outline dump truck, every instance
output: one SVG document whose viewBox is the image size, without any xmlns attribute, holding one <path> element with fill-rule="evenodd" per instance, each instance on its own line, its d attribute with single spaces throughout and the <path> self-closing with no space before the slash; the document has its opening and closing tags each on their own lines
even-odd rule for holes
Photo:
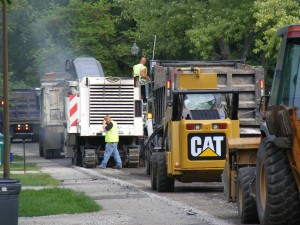
<svg viewBox="0 0 300 225">
<path fill-rule="evenodd" d="M 249 139 L 245 138 L 229 139 L 223 179 L 227 200 L 231 202 L 237 202 L 239 216 L 241 223 L 259 223 L 262 225 L 269 225 L 282 224 L 287 225 L 296 224 L 300 224 L 300 201 L 299 197 L 300 187 L 300 135 L 299 130 L 300 126 L 299 117 L 300 96 L 298 91 L 300 82 L 299 70 L 300 66 L 300 25 L 288 25 L 278 30 L 277 34 L 282 38 L 270 95 L 262 98 L 261 104 L 261 110 L 264 120 L 260 128 L 261 134 L 261 138 L 255 138 Z"/>
<path fill-rule="evenodd" d="M 140 159 L 140 150 L 139 137 L 143 137 L 143 117 L 142 112 L 143 108 L 139 83 L 132 78 L 116 77 L 106 77 L 98 71 L 93 72 L 89 66 L 85 64 L 84 60 L 80 62 L 81 66 L 76 64 L 80 61 L 73 60 L 73 66 L 68 68 L 72 70 L 76 70 L 80 69 L 80 71 L 73 71 L 73 74 L 78 74 L 77 80 L 68 82 L 68 96 L 65 100 L 67 122 L 66 127 L 65 149 L 67 157 L 72 157 L 74 165 L 88 167 L 95 167 L 97 163 L 101 162 L 103 158 L 105 149 L 105 133 L 102 126 L 103 118 L 108 114 L 118 124 L 119 136 L 119 141 L 118 148 L 122 160 L 123 166 L 138 167 Z M 108 166 L 113 163 L 110 159 Z M 83 72 L 84 67 L 89 69 Z M 97 71 L 99 67 L 94 67 Z"/>
<path fill-rule="evenodd" d="M 65 118 L 64 97 L 67 96 L 67 88 L 65 83 L 68 79 L 67 75 L 62 76 L 61 73 L 52 72 L 50 73 L 46 73 L 44 77 L 41 81 L 40 93 L 41 119 L 41 124 L 39 134 L 39 153 L 41 157 L 45 157 L 47 159 L 63 158 L 65 154 L 64 153 L 64 140 Z"/>
<path fill-rule="evenodd" d="M 33 142 L 37 142 L 39 139 L 40 115 L 40 110 L 39 91 L 35 89 L 12 89 L 9 97 L 10 99 L 9 111 L 9 115 L 10 121 L 9 120 L 10 128 L 10 133 L 12 140 L 19 139 L 31 139 Z M 2 100 L 1 105 L 5 104 Z M 1 125 L 4 121 L 0 121 Z M 1 115 L 0 118 L 4 118 Z"/>
<path fill-rule="evenodd" d="M 153 88 L 149 95 L 147 104 L 153 117 L 146 122 L 146 129 L 148 137 L 144 146 L 146 161 L 146 170 L 149 170 L 152 189 L 162 192 L 174 191 L 174 181 L 175 179 L 185 183 L 196 182 L 213 182 L 220 181 L 225 162 L 226 146 L 226 139 L 240 136 L 239 128 L 238 109 L 239 94 L 238 90 L 224 89 L 221 90 L 217 88 L 217 73 L 205 73 L 198 67 L 191 67 L 189 68 L 172 68 L 168 73 L 162 72 L 156 72 L 154 78 L 154 83 Z M 156 67 L 157 70 L 165 71 L 164 68 Z"/>
<path fill-rule="evenodd" d="M 264 71 L 262 67 L 243 64 L 243 61 L 239 60 L 221 61 L 191 61 L 157 60 L 152 60 L 150 63 L 150 68 L 151 80 L 156 82 L 149 83 L 145 89 L 147 93 L 143 93 L 151 99 L 153 96 L 152 93 L 153 88 L 156 89 L 157 84 L 165 82 L 162 79 L 167 76 L 172 77 L 177 69 L 183 67 L 199 67 L 203 72 L 210 73 L 217 73 L 217 89 L 235 89 L 239 90 L 239 103 L 238 110 L 240 125 L 240 136 L 248 136 L 256 137 L 260 135 L 260 129 L 259 129 L 262 119 L 259 113 L 259 103 L 261 98 L 264 94 Z M 147 119 L 145 123 L 146 124 L 144 133 L 150 136 L 154 129 L 155 131 L 159 125 L 151 119 Z M 150 166 L 149 168 L 150 157 L 147 153 L 147 151 L 143 151 L 145 155 L 146 174 L 150 175 Z M 152 101 L 150 100 L 147 106 L 150 112 L 152 112 Z M 147 113 L 144 117 L 147 118 Z"/>
<path fill-rule="evenodd" d="M 164 60 L 152 60 L 150 63 L 150 72 L 153 80 L 161 74 L 172 74 L 177 68 L 184 67 L 197 67 L 201 68 L 201 71 L 205 73 L 217 73 L 217 79 L 218 89 L 239 89 L 239 106 L 238 111 L 240 123 L 240 133 L 242 137 L 260 137 L 260 127 L 262 120 L 262 118 L 259 112 L 260 98 L 265 95 L 264 74 L 264 70 L 262 66 L 256 66 L 245 64 L 243 60 L 234 60 L 212 61 L 186 61 Z"/>
</svg>

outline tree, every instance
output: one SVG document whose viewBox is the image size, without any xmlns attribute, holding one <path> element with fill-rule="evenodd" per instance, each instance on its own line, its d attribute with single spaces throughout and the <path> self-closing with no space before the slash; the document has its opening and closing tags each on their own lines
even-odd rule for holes
<svg viewBox="0 0 300 225">
<path fill-rule="evenodd" d="M 279 40 L 276 36 L 276 32 L 279 27 L 292 23 L 298 23 L 299 2 L 294 0 L 279 1 L 279 0 L 175 0 L 170 1 L 152 0 L 50 0 L 5 0 L 10 2 L 8 20 L 9 33 L 8 33 L 10 57 L 9 62 L 10 80 L 16 83 L 20 81 L 29 85 L 39 85 L 39 79 L 45 72 L 56 71 L 64 71 L 64 60 L 81 56 L 89 56 L 98 59 L 101 63 L 106 75 L 119 76 L 130 76 L 132 65 L 130 50 L 131 45 L 136 42 L 140 49 L 139 57 L 144 55 L 148 58 L 152 58 L 154 34 L 157 38 L 154 58 L 174 60 L 193 60 L 246 59 L 248 63 L 263 64 L 265 68 L 273 69 L 278 49 Z"/>
<path fill-rule="evenodd" d="M 12 3 L 11 0 L 5 0 L 1 0 L 2 5 L 4 2 L 4 1 L 8 4 L 11 4 Z"/>
<path fill-rule="evenodd" d="M 71 44 L 77 54 L 78 55 L 82 54 L 95 57 L 100 61 L 104 68 L 104 72 L 109 75 L 118 74 L 118 66 L 115 58 L 118 57 L 118 42 L 115 42 L 116 38 L 116 25 L 118 22 L 118 18 L 109 13 L 114 3 L 110 3 L 106 0 L 102 0 L 93 2 L 84 2 L 80 0 L 71 0 L 67 10 L 67 20 L 69 24 L 69 29 L 71 38 L 70 39 Z"/>
<path fill-rule="evenodd" d="M 254 43 L 254 39 L 256 35 L 255 26 L 255 20 L 253 16 L 254 8 L 254 1 L 244 0 L 229 0 L 225 1 L 221 0 L 208 0 L 203 3 L 204 7 L 193 16 L 193 26 L 187 33 L 192 42 L 195 46 L 194 51 L 198 53 L 202 58 L 209 60 L 216 60 L 221 59 L 225 60 L 232 59 L 247 59 Z"/>
<path fill-rule="evenodd" d="M 172 59 L 191 60 L 196 58 L 194 53 L 190 51 L 194 47 L 186 33 L 192 26 L 193 15 L 201 8 L 204 1 L 190 0 L 182 1 L 178 0 L 174 1 L 146 0 L 143 1 L 139 0 L 125 0 L 123 1 L 119 1 L 122 6 L 123 10 L 122 14 L 127 20 L 132 21 L 132 27 L 129 31 L 133 38 L 132 42 L 137 42 L 141 50 L 141 55 L 146 55 L 149 59 L 152 55 L 154 36 L 155 34 L 157 36 L 157 40 L 155 52 L 155 58 L 166 59 Z"/>
<path fill-rule="evenodd" d="M 69 54 L 65 54 L 73 57 L 86 56 L 93 57 L 99 60 L 102 65 L 107 76 L 130 76 L 129 64 L 130 58 L 130 47 L 131 43 L 127 41 L 126 36 L 122 31 L 120 15 L 115 13 L 121 10 L 114 2 L 105 0 L 93 1 L 70 0 L 69 4 L 64 7 L 58 5 L 52 8 L 46 17 L 44 17 L 46 30 L 50 34 L 51 38 L 50 42 L 53 50 L 56 46 L 60 46 L 64 51 L 57 54 L 62 57 L 66 52 Z M 44 49 L 44 51 L 40 53 L 42 58 L 47 55 L 48 49 Z"/>
<path fill-rule="evenodd" d="M 255 39 L 255 47 L 253 52 L 257 54 L 259 53 L 263 56 L 261 62 L 267 72 L 265 82 L 266 80 L 266 91 L 270 90 L 271 87 L 273 74 L 274 72 L 280 45 L 280 39 L 276 34 L 278 29 L 289 24 L 299 24 L 300 22 L 299 15 L 300 5 L 298 1 L 290 0 L 283 1 L 277 0 L 256 0 L 254 4 L 254 18 L 256 19 L 255 30 L 260 32 L 261 35 Z"/>
<path fill-rule="evenodd" d="M 283 1 L 279 0 L 256 0 L 254 6 L 255 11 L 254 16 L 257 20 L 255 26 L 256 31 L 260 30 L 263 34 L 260 39 L 256 39 L 255 46 L 255 52 L 265 52 L 266 58 L 270 59 L 273 62 L 275 62 L 278 54 L 280 41 L 276 34 L 278 29 L 289 24 L 299 24 L 300 22 L 299 14 L 300 8 L 300 2 L 293 0 L 287 0 Z"/>
<path fill-rule="evenodd" d="M 44 0 L 17 0 L 13 2 L 12 6 L 14 6 L 18 3 L 20 5 L 16 9 L 9 12 L 9 32 L 8 36 L 9 40 L 9 47 L 10 51 L 9 58 L 11 75 L 10 79 L 14 84 L 22 81 L 30 87 L 39 85 L 40 78 L 45 72 L 56 71 L 57 67 L 52 67 L 48 65 L 55 61 L 54 65 L 61 65 L 59 70 L 63 70 L 64 60 L 60 62 L 56 61 L 56 54 L 52 54 L 52 60 L 47 62 L 41 60 L 44 56 L 40 53 L 46 53 L 45 49 L 51 49 L 50 45 L 52 40 L 50 34 L 45 27 L 45 19 L 53 5 L 60 5 L 58 6 L 66 5 L 67 1 L 65 0 L 52 0 L 51 2 Z"/>
</svg>

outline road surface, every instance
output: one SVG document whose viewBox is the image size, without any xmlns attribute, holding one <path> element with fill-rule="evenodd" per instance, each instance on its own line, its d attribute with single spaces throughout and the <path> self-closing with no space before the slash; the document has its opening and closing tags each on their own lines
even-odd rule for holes
<svg viewBox="0 0 300 225">
<path fill-rule="evenodd" d="M 72 216 L 68 215 L 58 216 L 27 218 L 19 218 L 19 225 L 36 224 L 42 225 L 59 224 L 70 224 L 74 225 L 83 224 L 163 224 L 214 225 L 236 225 L 240 224 L 238 218 L 236 204 L 226 202 L 223 192 L 222 184 L 217 182 L 213 183 L 193 183 L 185 184 L 175 181 L 175 191 L 171 193 L 160 193 L 151 189 L 149 176 L 145 174 L 145 168 L 124 168 L 120 170 L 109 168 L 104 170 L 99 168 L 93 169 L 89 169 L 71 166 L 71 159 L 60 159 L 46 160 L 38 156 L 38 143 L 26 143 L 25 147 L 26 159 L 29 162 L 36 162 L 42 167 L 42 171 L 50 173 L 57 179 L 61 180 L 61 186 L 84 192 L 96 201 L 103 206 L 104 210 L 98 213 L 93 213 L 89 215 L 81 215 Z M 15 154 L 22 155 L 23 148 L 21 143 L 12 143 L 12 150 Z"/>
</svg>

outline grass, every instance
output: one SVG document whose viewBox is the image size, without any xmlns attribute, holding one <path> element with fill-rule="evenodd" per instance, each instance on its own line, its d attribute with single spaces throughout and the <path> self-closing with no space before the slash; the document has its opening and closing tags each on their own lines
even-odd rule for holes
<svg viewBox="0 0 300 225">
<path fill-rule="evenodd" d="M 13 162 L 16 161 L 23 161 L 24 159 L 24 157 L 22 156 L 17 155 L 13 155 Z"/>
<path fill-rule="evenodd" d="M 23 216 L 27 217 L 36 216 L 52 215 L 61 214 L 73 214 L 89 212 L 95 212 L 101 210 L 101 206 L 100 206 L 90 198 L 81 192 L 76 192 L 70 189 L 60 188 L 49 188 L 51 189 L 35 190 L 22 190 L 19 196 L 19 216 Z"/>
<path fill-rule="evenodd" d="M 59 181 L 52 178 L 49 174 L 43 173 L 36 173 L 32 174 L 26 173 L 28 174 L 12 174 L 11 173 L 10 178 L 20 180 L 22 186 L 46 186 L 53 185 L 55 186 L 59 184 L 60 183 Z"/>
<path fill-rule="evenodd" d="M 24 169 L 24 164 L 20 162 L 16 163 L 12 162 L 10 165 L 10 170 L 13 171 L 23 171 Z M 26 163 L 26 171 L 38 170 L 41 168 L 35 163 Z M 0 171 L 3 171 L 3 165 L 0 166 Z"/>
<path fill-rule="evenodd" d="M 83 192 L 76 192 L 70 189 L 60 188 L 55 187 L 53 188 L 46 188 L 39 190 L 29 190 L 31 189 L 22 190 L 19 195 L 19 216 L 29 217 L 34 216 L 52 215 L 61 214 L 73 214 L 89 212 L 94 212 L 98 211 L 102 209 L 100 205 L 93 201 L 90 197 L 86 196 Z M 22 187 L 27 186 L 57 186 L 60 182 L 52 178 L 50 174 L 41 173 L 37 173 L 15 174 L 11 173 L 10 178 L 20 180 Z M 13 161 L 10 165 L 10 171 L 24 171 L 23 156 L 13 155 Z M 26 163 L 26 171 L 35 170 L 40 170 L 40 168 L 37 164 L 33 163 Z M 0 166 L 0 174 L 3 170 L 3 166 Z"/>
<path fill-rule="evenodd" d="M 13 160 L 10 164 L 10 170 L 13 171 L 23 171 L 24 169 L 24 161 L 23 163 L 24 158 L 23 156 L 15 155 L 13 155 Z M 34 170 L 38 170 L 41 168 L 35 163 L 26 163 L 26 171 Z M 3 165 L 0 165 L 0 172 L 3 171 Z"/>
</svg>

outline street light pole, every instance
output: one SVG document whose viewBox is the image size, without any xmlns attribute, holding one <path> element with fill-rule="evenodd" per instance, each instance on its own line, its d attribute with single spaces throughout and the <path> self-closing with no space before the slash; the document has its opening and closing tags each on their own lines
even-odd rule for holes
<svg viewBox="0 0 300 225">
<path fill-rule="evenodd" d="M 2 15 L 2 19 L 3 41 L 3 91 L 4 109 L 3 116 L 4 146 L 4 164 L 3 177 L 6 178 L 10 178 L 10 139 L 9 134 L 10 136 L 9 127 L 9 108 L 8 87 L 8 50 L 7 29 L 7 22 L 6 17 L 7 19 L 6 11 L 7 13 L 6 6 L 6 0 L 2 1 L 2 11 L 3 11 Z"/>
<path fill-rule="evenodd" d="M 133 43 L 132 47 L 131 48 L 131 54 L 133 58 L 133 65 L 135 63 L 134 60 L 137 56 L 139 51 L 139 49 L 137 45 L 135 44 L 137 43 Z"/>
</svg>

